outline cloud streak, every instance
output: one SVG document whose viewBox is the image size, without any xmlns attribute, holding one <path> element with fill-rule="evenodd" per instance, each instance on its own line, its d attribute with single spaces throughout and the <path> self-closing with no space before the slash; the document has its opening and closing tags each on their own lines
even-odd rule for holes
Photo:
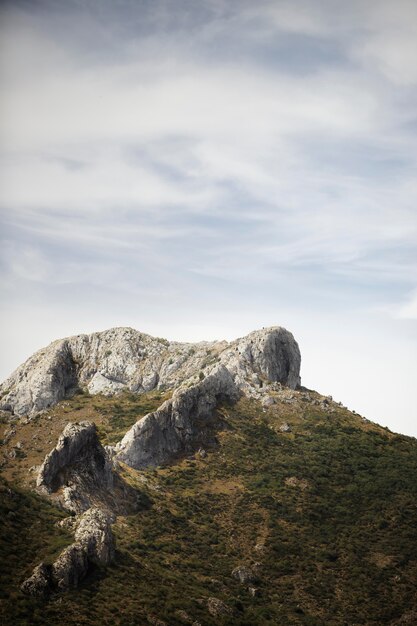
<svg viewBox="0 0 417 626">
<path fill-rule="evenodd" d="M 275 313 L 308 329 L 308 316 L 361 312 L 367 325 L 372 311 L 400 325 L 415 316 L 416 262 L 416 113 L 417 78 L 415 66 L 417 9 L 414 2 L 340 3 L 336 10 L 333 2 L 269 2 L 179 1 L 173 11 L 170 1 L 117 3 L 97 1 L 54 3 L 47 1 L 2 3 L 0 18 L 2 104 L 0 114 L 0 206 L 2 226 L 2 285 L 8 305 L 3 311 L 6 325 L 18 309 L 52 308 L 59 315 L 70 307 L 76 320 L 82 304 L 94 329 L 95 303 L 109 311 L 105 322 L 115 326 L 133 299 L 136 307 L 129 323 L 139 326 L 158 322 L 170 328 L 214 328 L 219 335 L 235 325 L 222 325 L 216 311 L 226 309 L 242 319 L 242 333 Z M 77 324 L 64 323 L 62 333 L 78 332 Z M 170 297 L 169 316 L 164 317 L 166 297 Z"/>
</svg>

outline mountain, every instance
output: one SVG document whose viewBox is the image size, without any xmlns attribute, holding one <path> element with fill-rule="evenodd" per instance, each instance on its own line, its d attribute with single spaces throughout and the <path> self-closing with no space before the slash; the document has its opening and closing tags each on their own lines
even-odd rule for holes
<svg viewBox="0 0 417 626">
<path fill-rule="evenodd" d="M 175 343 L 124 328 L 60 340 L 33 355 L 1 385 L 1 431 L 3 455 L 1 470 L 1 600 L 2 624 L 202 625 L 374 625 L 417 624 L 416 478 L 417 442 L 372 423 L 319 393 L 300 387 L 300 351 L 293 335 L 281 327 L 258 330 L 233 342 Z"/>
<path fill-rule="evenodd" d="M 33 415 L 53 405 L 76 390 L 82 388 L 93 394 L 101 393 L 110 394 L 124 390 L 141 393 L 156 388 L 175 388 L 185 381 L 192 381 L 200 372 L 211 371 L 214 366 L 223 365 L 231 372 L 239 387 L 250 390 L 258 383 L 256 376 L 265 376 L 268 380 L 282 382 L 293 388 L 299 383 L 300 355 L 299 348 L 291 333 L 280 327 L 276 327 L 254 332 L 242 339 L 232 342 L 203 342 L 195 344 L 172 342 L 159 338 L 155 338 L 130 328 L 116 328 L 90 335 L 80 335 L 56 341 L 33 355 L 0 386 L 0 408 L 18 415 Z"/>
</svg>

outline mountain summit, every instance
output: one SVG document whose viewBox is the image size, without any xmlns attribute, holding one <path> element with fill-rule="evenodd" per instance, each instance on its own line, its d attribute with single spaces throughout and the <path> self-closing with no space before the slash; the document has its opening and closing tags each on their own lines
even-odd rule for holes
<svg viewBox="0 0 417 626">
<path fill-rule="evenodd" d="M 33 414 L 50 407 L 80 388 L 94 394 L 100 393 L 111 394 L 124 390 L 141 393 L 155 389 L 173 388 L 187 381 L 192 381 L 198 374 L 211 373 L 222 364 L 227 369 L 238 388 L 252 394 L 264 381 L 282 383 L 294 389 L 299 383 L 300 353 L 298 346 L 291 333 L 280 327 L 262 329 L 232 342 L 201 342 L 196 344 L 172 342 L 159 338 L 155 338 L 130 328 L 119 327 L 89 335 L 79 335 L 53 342 L 47 347 L 38 351 L 14 372 L 0 387 L 1 400 L 0 408 L 18 415 Z"/>
<path fill-rule="evenodd" d="M 231 342 L 176 343 L 123 328 L 59 340 L 30 357 L 1 386 L 0 554 L 3 568 L 0 576 L 1 624 L 85 626 L 272 626 L 280 625 L 327 626 L 397 626 L 417 623 L 417 556 L 415 552 L 417 448 L 415 440 L 380 428 L 331 399 L 300 386 L 300 351 L 292 334 L 279 326 L 260 330 Z"/>
</svg>

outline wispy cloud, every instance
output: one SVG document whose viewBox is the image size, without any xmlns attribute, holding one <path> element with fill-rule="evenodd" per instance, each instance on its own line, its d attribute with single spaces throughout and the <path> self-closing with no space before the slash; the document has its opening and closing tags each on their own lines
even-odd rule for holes
<svg viewBox="0 0 417 626">
<path fill-rule="evenodd" d="M 64 225 L 77 214 L 84 217 L 73 237 L 88 241 L 94 228 L 94 239 L 117 243 L 118 237 L 103 235 L 113 211 L 114 230 L 129 244 L 129 230 L 120 230 L 120 216 L 127 212 L 132 229 L 143 224 L 143 215 L 162 216 L 165 227 L 178 234 L 175 223 L 184 213 L 221 215 L 225 212 L 239 220 L 257 218 L 269 234 L 251 250 L 277 263 L 332 262 L 350 264 L 371 250 L 411 241 L 416 231 L 415 211 L 410 199 L 415 191 L 415 143 L 404 123 L 413 119 L 415 109 L 409 92 L 414 80 L 410 72 L 403 97 L 387 68 L 400 58 L 410 59 L 412 5 L 404 3 L 404 17 L 393 16 L 388 3 L 374 11 L 354 3 L 341 19 L 327 11 L 326 5 L 303 4 L 303 11 L 296 10 L 291 2 L 231 5 L 213 1 L 200 11 L 184 2 L 175 18 L 166 3 L 160 2 L 149 12 L 139 3 L 136 11 L 126 2 L 126 22 L 117 17 L 112 27 L 105 18 L 115 17 L 110 4 L 101 9 L 94 3 L 68 5 L 60 14 L 45 3 L 29 13 L 5 8 L 3 81 L 7 88 L 1 131 L 4 146 L 1 201 L 9 221 L 25 223 L 45 236 L 58 236 L 53 224 L 62 219 L 62 237 L 69 231 Z M 391 62 L 390 49 L 378 48 L 381 37 L 386 41 L 402 39 Z M 105 43 L 118 40 L 121 52 L 112 60 L 105 55 Z M 323 46 L 338 44 L 339 62 L 323 57 Z M 83 59 L 86 25 L 96 54 Z M 164 229 L 161 221 L 155 230 L 148 225 L 147 237 L 159 239 Z M 291 59 L 298 54 L 306 72 L 294 71 Z M 144 25 L 137 35 L 129 26 L 142 18 Z M 184 238 L 197 227 L 191 216 Z M 49 212 L 53 226 L 46 226 L 44 216 Z M 283 45 L 287 48 L 283 60 L 278 57 Z M 69 40 L 65 26 L 76 35 Z M 254 245 L 244 239 L 240 248 Z M 216 42 L 219 54 L 210 55 Z M 103 216 L 103 225 L 97 225 L 97 216 Z M 189 37 L 184 44 L 184 31 L 189 29 Z"/>
<path fill-rule="evenodd" d="M 399 306 L 396 311 L 396 315 L 401 319 L 412 319 L 417 320 L 417 290 L 416 290 L 410 294 L 406 302 Z"/>
<path fill-rule="evenodd" d="M 2 100 L 0 115 L 0 208 L 2 216 L 2 276 L 4 292 L 11 308 L 43 302 L 45 307 L 71 306 L 80 300 L 93 311 L 96 301 L 115 318 L 137 297 L 141 314 L 151 320 L 164 311 L 164 299 L 170 298 L 170 316 L 193 328 L 197 316 L 215 316 L 215 307 L 252 311 L 255 319 L 273 310 L 344 311 L 386 311 L 397 321 L 415 316 L 417 213 L 416 74 L 417 8 L 412 0 L 338 3 L 327 1 L 240 1 L 175 2 L 119 2 L 91 0 L 56 3 L 43 0 L 31 3 L 2 2 L 0 26 Z"/>
</svg>

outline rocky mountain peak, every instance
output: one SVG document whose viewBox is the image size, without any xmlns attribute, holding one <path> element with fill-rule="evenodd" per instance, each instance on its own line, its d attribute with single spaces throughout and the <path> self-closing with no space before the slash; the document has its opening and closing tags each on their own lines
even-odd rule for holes
<svg viewBox="0 0 417 626">
<path fill-rule="evenodd" d="M 413 540 L 417 446 L 415 440 L 388 431 L 318 392 L 298 387 L 300 356 L 294 337 L 283 328 L 265 328 L 231 342 L 204 342 L 197 344 L 170 342 L 124 328 L 60 340 L 31 357 L 2 385 L 2 416 L 1 545 L 4 565 L 1 612 L 4 624 L 114 623 L 169 624 L 244 624 L 331 623 L 396 624 L 415 623 Z"/>
<path fill-rule="evenodd" d="M 280 327 L 273 327 L 255 331 L 244 337 L 231 342 L 221 341 L 190 343 L 173 342 L 145 334 L 131 328 L 119 327 L 87 335 L 78 335 L 56 341 L 35 353 L 12 374 L 0 387 L 0 408 L 17 415 L 33 415 L 55 404 L 78 389 L 86 390 L 91 394 L 103 393 L 109 395 L 125 390 L 137 393 L 158 389 L 174 388 L 204 376 L 221 364 L 230 372 L 237 387 L 246 393 L 252 393 L 264 382 L 279 382 L 294 389 L 299 384 L 300 354 L 298 346 L 291 333 Z"/>
<path fill-rule="evenodd" d="M 235 403 L 242 394 L 258 397 L 272 385 L 285 385 L 293 389 L 299 384 L 300 351 L 291 333 L 279 326 L 256 331 L 229 343 L 224 341 L 204 342 L 193 344 L 174 342 L 144 334 L 130 328 L 116 328 L 88 335 L 80 335 L 56 341 L 33 355 L 12 374 L 1 387 L 1 409 L 15 416 L 28 415 L 29 419 L 78 390 L 87 391 L 91 394 L 113 395 L 125 390 L 138 394 L 154 389 L 174 389 L 172 396 L 156 410 L 139 419 L 115 446 L 103 447 L 99 440 L 95 424 L 88 421 L 67 424 L 55 447 L 46 456 L 38 471 L 36 484 L 38 491 L 51 497 L 79 518 L 74 543 L 63 550 L 52 566 L 40 563 L 22 586 L 22 590 L 32 595 L 45 596 L 57 589 L 66 589 L 77 584 L 85 575 L 91 563 L 108 563 L 114 553 L 110 524 L 111 515 L 123 509 L 122 501 L 128 501 L 131 490 L 121 477 L 118 469 L 121 461 L 134 470 L 171 462 L 178 456 L 215 442 L 215 432 L 224 426 L 214 411 L 223 401 Z"/>
</svg>

